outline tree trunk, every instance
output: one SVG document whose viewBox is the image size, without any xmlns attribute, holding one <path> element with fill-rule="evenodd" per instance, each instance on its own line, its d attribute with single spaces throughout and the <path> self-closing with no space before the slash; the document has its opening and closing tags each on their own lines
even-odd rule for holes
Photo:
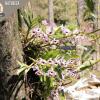
<svg viewBox="0 0 100 100">
<path fill-rule="evenodd" d="M 53 8 L 53 0 L 48 0 L 48 19 L 51 26 L 54 21 L 54 17 Z"/>
<path fill-rule="evenodd" d="M 99 9 L 100 5 L 98 4 L 100 4 L 100 0 L 95 0 L 97 1 L 94 0 L 95 6 L 95 14 L 97 17 L 95 20 L 95 27 L 96 31 L 98 29 L 100 29 L 100 24 L 99 13 Z M 96 40 L 96 45 L 95 43 L 96 47 L 96 59 L 100 59 L 100 38 Z M 100 63 L 96 64 L 96 68 L 99 72 L 100 70 Z M 99 36 L 100 36 L 99 32 L 97 32 L 96 35 Z"/>
<path fill-rule="evenodd" d="M 81 29 L 82 29 L 84 20 L 83 21 L 84 8 L 85 3 L 84 0 L 77 0 L 77 23 L 80 28 Z M 78 63 L 80 66 L 82 63 L 81 56 L 83 51 L 78 48 L 77 47 L 77 52 L 79 56 L 77 64 Z M 78 44 L 79 46 L 79 43 Z"/>
<path fill-rule="evenodd" d="M 100 0 L 98 0 L 98 17 L 97 15 L 98 21 L 98 29 L 100 29 Z"/>
<path fill-rule="evenodd" d="M 79 26 L 81 26 L 83 21 L 84 8 L 85 2 L 84 0 L 77 0 L 77 21 Z"/>
<path fill-rule="evenodd" d="M 0 22 L 0 100 L 8 100 L 10 99 L 9 96 L 9 95 L 12 90 L 12 89 L 11 85 L 15 83 L 12 83 L 17 80 L 17 73 L 16 69 L 19 67 L 17 61 L 21 61 L 22 63 L 23 59 L 22 55 L 23 55 L 21 42 L 20 39 L 18 32 L 17 26 L 15 22 L 16 22 L 16 19 L 14 18 L 12 19 L 11 19 Z M 14 100 L 14 98 L 11 99 L 12 100 Z"/>
</svg>

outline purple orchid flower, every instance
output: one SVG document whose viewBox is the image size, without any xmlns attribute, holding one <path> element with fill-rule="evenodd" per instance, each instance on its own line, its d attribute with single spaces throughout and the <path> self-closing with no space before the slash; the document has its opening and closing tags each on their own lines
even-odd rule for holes
<svg viewBox="0 0 100 100">
<path fill-rule="evenodd" d="M 46 26 L 49 24 L 47 20 L 42 20 L 42 24 Z"/>
<path fill-rule="evenodd" d="M 63 26 L 61 26 L 61 30 L 63 34 L 67 34 L 71 32 L 71 31 Z"/>
<path fill-rule="evenodd" d="M 54 77 L 58 74 L 56 72 L 52 70 L 48 70 L 47 75 L 49 77 Z"/>
</svg>

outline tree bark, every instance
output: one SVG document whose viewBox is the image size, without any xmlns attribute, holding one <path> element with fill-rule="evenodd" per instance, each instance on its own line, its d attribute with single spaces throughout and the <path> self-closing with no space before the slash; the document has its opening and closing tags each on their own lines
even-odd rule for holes
<svg viewBox="0 0 100 100">
<path fill-rule="evenodd" d="M 53 8 L 53 0 L 48 0 L 48 19 L 51 26 L 54 21 L 54 17 Z"/>
<path fill-rule="evenodd" d="M 85 6 L 85 1 L 83 0 L 77 0 L 77 21 L 79 26 L 81 26 L 81 25 L 83 21 L 84 8 L 85 7 L 84 4 Z"/>
<path fill-rule="evenodd" d="M 97 16 L 95 20 L 95 29 L 100 29 L 100 24 L 99 13 L 99 9 L 100 5 L 98 4 L 100 4 L 100 0 L 95 0 L 97 1 L 94 0 L 95 6 L 95 15 Z M 100 59 L 100 38 L 96 40 L 96 45 L 95 43 L 96 47 L 96 59 Z M 96 64 L 96 68 L 99 72 L 100 70 L 100 63 Z M 99 32 L 97 32 L 96 35 L 99 36 L 100 36 Z"/>
<path fill-rule="evenodd" d="M 16 19 L 14 18 L 9 18 L 9 20 L 7 20 L 0 22 L 0 100 L 9 100 L 10 98 L 9 99 L 9 95 L 10 93 L 12 88 L 8 88 L 13 84 L 14 79 L 14 75 L 15 76 L 17 76 L 17 72 L 16 70 L 19 66 L 17 62 L 18 61 L 23 62 L 23 58 L 22 54 L 23 55 L 21 42 L 20 39 L 18 32 L 17 26 L 15 22 L 16 22 Z M 13 78 L 12 81 L 9 81 L 9 79 L 10 79 Z M 13 100 L 15 99 L 10 99 L 12 100 Z M 16 81 L 16 77 L 15 78 Z"/>
</svg>

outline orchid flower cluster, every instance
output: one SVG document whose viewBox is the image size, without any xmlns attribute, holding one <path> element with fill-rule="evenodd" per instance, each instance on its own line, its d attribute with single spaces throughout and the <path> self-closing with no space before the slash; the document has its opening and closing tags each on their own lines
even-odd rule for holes
<svg viewBox="0 0 100 100">
<path fill-rule="evenodd" d="M 81 74 L 74 70 L 78 67 L 77 59 L 73 59 L 69 58 L 67 61 L 64 57 L 58 55 L 58 56 L 53 58 L 45 59 L 45 57 L 42 58 L 40 55 L 40 58 L 34 59 L 33 62 L 32 68 L 35 73 L 35 75 L 39 76 L 42 83 L 44 83 L 47 88 L 49 91 L 53 89 L 61 91 L 63 87 L 64 82 L 67 82 L 67 79 L 70 78 L 74 78 L 79 79 Z M 64 26 L 62 25 L 59 27 L 58 28 L 55 24 L 49 25 L 49 23 L 45 20 L 43 20 L 42 23 L 41 27 L 34 27 L 34 28 L 30 30 L 31 35 L 31 39 L 33 39 L 33 41 L 32 42 L 36 44 L 37 43 L 39 43 L 39 45 L 46 48 L 46 51 L 53 49 L 52 46 L 61 47 L 59 46 L 64 46 L 67 41 L 68 43 L 67 39 L 71 37 L 71 43 L 72 41 L 73 43 L 72 38 L 74 39 L 74 43 L 72 44 L 77 44 L 75 43 L 81 41 L 80 37 L 82 38 L 82 42 L 84 40 L 83 36 L 80 36 L 80 31 L 77 29 L 76 29 L 72 31 Z M 58 34 L 59 33 L 60 33 L 60 37 L 58 36 L 59 37 L 54 36 Z M 45 47 L 48 46 L 49 48 Z M 52 93 L 50 94 L 55 94 L 53 93 Z M 56 47 L 55 49 L 57 49 Z"/>
<path fill-rule="evenodd" d="M 58 27 L 54 24 L 50 25 L 48 23 L 45 19 L 44 21 L 43 19 L 41 27 L 38 26 L 33 28 L 33 29 L 30 30 L 31 35 L 33 38 L 31 39 L 35 38 L 34 39 L 35 44 L 37 42 L 42 44 L 46 44 L 53 45 L 61 44 L 61 38 L 56 38 L 56 35 L 54 38 L 54 36 L 57 32 L 61 34 L 62 35 L 62 39 L 63 41 L 63 37 L 69 36 L 72 35 L 77 34 L 80 32 L 78 31 L 80 30 L 76 29 L 73 31 L 72 31 L 64 26 L 62 25 Z"/>
<path fill-rule="evenodd" d="M 70 78 L 70 81 L 72 81 L 72 79 L 79 79 L 80 77 L 80 73 L 76 72 L 75 69 L 77 67 L 77 63 L 76 59 L 73 59 L 65 60 L 64 57 L 57 57 L 55 58 L 50 58 L 47 60 L 46 60 L 42 58 L 40 58 L 36 60 L 34 60 L 34 64 L 33 64 L 32 68 L 35 73 L 35 75 L 39 76 L 42 83 L 45 84 L 46 88 L 46 90 L 44 92 L 45 95 L 45 92 L 53 97 L 57 99 L 58 97 L 59 99 L 59 93 L 61 93 L 62 92 L 64 87 L 65 87 L 64 84 L 65 86 Z"/>
<path fill-rule="evenodd" d="M 33 70 L 34 72 L 35 70 L 35 74 L 41 77 L 41 81 L 47 83 L 49 77 L 50 80 L 53 79 L 52 83 L 53 85 L 52 84 L 53 89 L 57 84 L 58 87 L 56 88 L 60 87 L 58 86 L 64 84 L 62 83 L 65 79 L 66 80 L 67 77 L 71 77 L 78 78 L 80 77 L 79 73 L 78 73 L 74 70 L 77 65 L 76 61 L 75 59 L 71 59 L 66 61 L 64 58 L 65 57 L 56 57 L 58 58 L 53 58 L 55 59 L 50 58 L 47 60 L 40 58 L 36 60 L 34 65 L 32 66 Z"/>
<path fill-rule="evenodd" d="M 55 86 L 59 87 L 59 82 L 61 86 L 62 85 L 64 80 L 66 80 L 67 77 L 71 77 L 78 78 L 81 76 L 74 70 L 75 68 L 76 66 L 77 68 L 77 64 L 75 59 L 73 60 L 74 59 L 65 60 L 64 57 L 57 57 L 53 58 L 50 58 L 47 60 L 40 58 L 36 60 L 34 60 L 34 65 L 32 67 L 35 72 L 36 75 L 41 77 L 41 81 L 45 83 L 46 85 L 46 82 L 48 87 L 48 82 L 47 82 L 49 78 L 49 84 L 51 87 L 55 87 Z M 75 34 L 73 35 L 78 34 L 79 34 L 79 30 L 77 29 L 76 29 L 73 31 L 69 30 L 69 29 L 62 25 L 59 27 L 58 28 L 55 24 L 49 25 L 49 23 L 45 20 L 42 21 L 42 26 L 40 27 L 36 27 L 30 30 L 31 34 L 31 35 L 34 40 L 33 42 L 36 43 L 40 43 L 41 46 L 48 45 L 46 46 L 51 47 L 51 45 L 58 46 L 58 47 L 64 43 L 66 43 L 66 36 L 69 36 Z M 61 34 L 62 38 L 61 37 L 57 38 L 53 36 L 56 34 L 59 33 Z M 52 82 L 52 86 L 50 85 Z M 64 40 L 65 37 L 65 42 Z M 53 48 L 48 48 L 51 49 Z"/>
</svg>

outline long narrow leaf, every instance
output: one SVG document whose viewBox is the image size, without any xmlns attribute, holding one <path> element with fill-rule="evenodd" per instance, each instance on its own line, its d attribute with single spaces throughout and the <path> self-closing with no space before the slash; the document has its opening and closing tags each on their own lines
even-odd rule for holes
<svg viewBox="0 0 100 100">
<path fill-rule="evenodd" d="M 99 62 L 100 62 L 100 59 L 96 60 L 90 60 L 85 62 L 81 65 L 78 67 L 76 71 L 82 71 L 88 68 L 89 68 L 95 64 Z"/>
</svg>

